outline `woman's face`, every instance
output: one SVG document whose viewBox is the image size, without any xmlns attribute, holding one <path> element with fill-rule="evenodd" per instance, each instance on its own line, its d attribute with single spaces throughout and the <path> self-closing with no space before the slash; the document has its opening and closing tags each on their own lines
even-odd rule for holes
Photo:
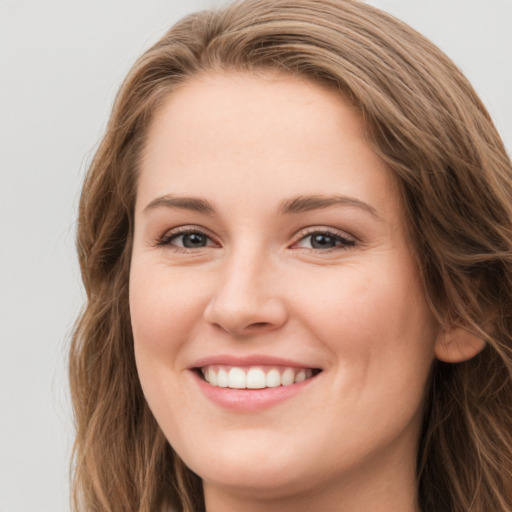
<svg viewBox="0 0 512 512">
<path fill-rule="evenodd" d="M 368 146 L 360 115 L 334 92 L 287 75 L 206 74 L 191 80 L 169 97 L 152 122 L 141 164 L 136 203 L 134 243 L 130 280 L 130 304 L 137 366 L 146 399 L 167 439 L 189 467 L 203 478 L 206 490 L 229 489 L 249 493 L 264 490 L 273 497 L 331 486 L 385 478 L 388 482 L 405 473 L 413 479 L 423 399 L 438 328 L 428 308 L 415 262 L 406 240 L 398 194 L 387 168 Z"/>
</svg>

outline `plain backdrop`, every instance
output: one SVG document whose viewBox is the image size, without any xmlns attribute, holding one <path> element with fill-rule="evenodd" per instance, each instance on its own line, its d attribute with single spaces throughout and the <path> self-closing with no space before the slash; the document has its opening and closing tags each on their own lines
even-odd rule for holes
<svg viewBox="0 0 512 512">
<path fill-rule="evenodd" d="M 104 129 L 117 87 L 135 59 L 175 21 L 188 12 L 221 4 L 216 0 L 0 0 L 0 413 L 0 512 L 64 512 L 69 510 L 69 459 L 73 436 L 71 413 L 67 390 L 66 357 L 72 325 L 83 299 L 74 246 L 75 217 L 81 181 Z M 466 73 L 490 111 L 510 151 L 512 147 L 512 0 L 375 0 L 370 2 L 406 21 L 436 42 Z"/>
</svg>

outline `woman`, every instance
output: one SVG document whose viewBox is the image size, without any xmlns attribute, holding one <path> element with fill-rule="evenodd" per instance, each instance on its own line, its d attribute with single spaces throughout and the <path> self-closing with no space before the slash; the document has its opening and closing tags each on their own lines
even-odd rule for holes
<svg viewBox="0 0 512 512">
<path fill-rule="evenodd" d="M 508 511 L 512 509 L 512 386 L 511 326 L 512 165 L 487 112 L 464 77 L 437 48 L 403 23 L 363 3 L 339 0 L 247 0 L 218 11 L 189 16 L 176 25 L 136 63 L 120 91 L 106 133 L 85 182 L 80 205 L 78 247 L 88 302 L 75 331 L 70 367 L 77 426 L 75 453 L 75 509 L 80 510 L 186 511 L 281 510 Z"/>
</svg>

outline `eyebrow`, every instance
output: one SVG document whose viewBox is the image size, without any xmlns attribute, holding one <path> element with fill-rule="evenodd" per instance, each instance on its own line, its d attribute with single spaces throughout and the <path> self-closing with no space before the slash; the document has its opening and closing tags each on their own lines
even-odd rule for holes
<svg viewBox="0 0 512 512">
<path fill-rule="evenodd" d="M 379 216 L 376 209 L 370 205 L 360 200 L 351 197 L 336 195 L 304 195 L 298 197 L 283 201 L 280 206 L 280 212 L 283 214 L 296 214 L 338 205 L 347 206 L 354 206 L 363 209 L 379 219 Z"/>
<path fill-rule="evenodd" d="M 279 212 L 286 215 L 291 214 L 297 214 L 338 205 L 345 206 L 354 206 L 363 209 L 379 219 L 379 216 L 375 208 L 368 204 L 358 199 L 346 196 L 334 195 L 302 195 L 283 201 L 280 205 Z M 200 198 L 175 196 L 170 194 L 153 199 L 144 209 L 144 212 L 161 207 L 184 209 L 189 210 L 208 215 L 213 215 L 217 212 L 214 207 L 209 201 Z"/>
<path fill-rule="evenodd" d="M 169 194 L 155 199 L 148 204 L 144 209 L 144 212 L 155 209 L 159 207 L 176 208 L 190 210 L 209 215 L 215 214 L 215 210 L 211 203 L 203 199 L 191 197 L 180 197 Z"/>
</svg>

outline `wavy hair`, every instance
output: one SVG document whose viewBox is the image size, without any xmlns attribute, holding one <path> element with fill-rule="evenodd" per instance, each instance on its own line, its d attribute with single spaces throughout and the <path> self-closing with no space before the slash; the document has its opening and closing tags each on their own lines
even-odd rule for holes
<svg viewBox="0 0 512 512">
<path fill-rule="evenodd" d="M 201 481 L 180 460 L 162 434 L 144 398 L 135 365 L 128 299 L 128 283 L 138 165 L 151 117 L 170 93 L 197 73 L 221 70 L 232 72 L 273 69 L 300 76 L 334 89 L 358 109 L 366 125 L 368 142 L 395 175 L 401 193 L 406 228 L 413 253 L 417 259 L 429 304 L 442 326 L 460 325 L 486 340 L 486 348 L 472 360 L 458 364 L 434 363 L 430 376 L 418 454 L 417 475 L 419 501 L 422 512 L 511 512 L 512 502 L 512 164 L 487 111 L 464 76 L 438 48 L 404 23 L 370 6 L 353 0 L 243 0 L 216 11 L 206 11 L 188 16 L 174 26 L 136 62 L 119 91 L 106 132 L 84 181 L 79 210 L 77 244 L 87 303 L 76 325 L 70 352 L 70 378 L 76 428 L 73 467 L 73 505 L 76 512 L 153 512 L 171 508 L 187 512 L 204 511 Z"/>
</svg>

